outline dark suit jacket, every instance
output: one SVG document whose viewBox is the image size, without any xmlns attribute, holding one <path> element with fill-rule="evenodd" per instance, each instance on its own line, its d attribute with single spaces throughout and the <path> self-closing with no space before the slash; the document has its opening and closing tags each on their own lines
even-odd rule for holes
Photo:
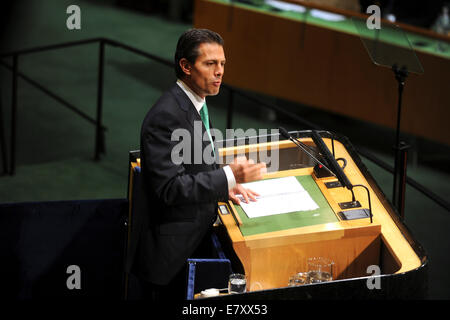
<svg viewBox="0 0 450 320">
<path fill-rule="evenodd" d="M 160 285 L 165 285 L 185 266 L 186 260 L 196 249 L 215 221 L 217 213 L 217 201 L 228 199 L 228 185 L 225 172 L 215 164 L 207 164 L 203 161 L 199 164 L 194 164 L 194 139 L 203 140 L 198 131 L 194 133 L 194 121 L 202 121 L 192 102 L 176 83 L 171 89 L 164 93 L 147 114 L 141 127 L 141 160 L 143 188 L 146 194 L 148 211 L 137 213 L 133 219 L 126 268 L 142 279 Z M 180 141 L 171 141 L 172 132 L 180 127 L 188 131 L 192 139 L 191 146 L 192 164 L 185 162 L 177 165 L 171 159 L 172 150 Z M 201 145 L 202 152 L 210 143 L 204 140 Z M 202 125 L 202 134 L 207 129 Z"/>
</svg>

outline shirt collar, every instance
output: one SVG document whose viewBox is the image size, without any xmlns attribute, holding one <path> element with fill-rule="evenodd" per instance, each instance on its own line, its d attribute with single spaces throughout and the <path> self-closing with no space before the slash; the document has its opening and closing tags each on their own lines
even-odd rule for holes
<svg viewBox="0 0 450 320">
<path fill-rule="evenodd" d="M 187 85 L 181 80 L 177 78 L 177 83 L 180 87 L 186 94 L 196 109 L 199 113 L 201 109 L 205 103 L 205 99 L 199 96 Z"/>
</svg>

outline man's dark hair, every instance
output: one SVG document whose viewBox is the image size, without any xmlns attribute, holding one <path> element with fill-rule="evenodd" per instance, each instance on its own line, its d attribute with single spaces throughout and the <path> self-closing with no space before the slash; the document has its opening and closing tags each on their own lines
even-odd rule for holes
<svg viewBox="0 0 450 320">
<path fill-rule="evenodd" d="M 213 31 L 206 29 L 189 29 L 182 34 L 179 39 L 177 45 L 175 55 L 175 71 L 177 78 L 181 79 L 184 75 L 179 63 L 182 58 L 186 58 L 190 63 L 194 64 L 196 60 L 199 55 L 198 49 L 201 43 L 216 43 L 222 46 L 225 44 L 221 36 L 217 33 Z"/>
</svg>

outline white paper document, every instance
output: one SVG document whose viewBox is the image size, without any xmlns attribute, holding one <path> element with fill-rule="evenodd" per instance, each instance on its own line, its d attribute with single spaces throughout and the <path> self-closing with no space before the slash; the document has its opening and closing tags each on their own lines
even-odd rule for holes
<svg viewBox="0 0 450 320">
<path fill-rule="evenodd" d="M 314 9 L 310 11 L 311 16 L 312 16 L 323 20 L 336 22 L 343 21 L 346 19 L 345 16 L 338 14 L 320 10 L 316 9 Z"/>
<path fill-rule="evenodd" d="M 303 6 L 297 4 L 287 3 L 282 1 L 274 0 L 266 0 L 265 2 L 266 4 L 284 11 L 290 11 L 302 13 L 305 12 L 306 8 Z"/>
<path fill-rule="evenodd" d="M 241 201 L 240 205 L 248 217 L 251 218 L 301 211 L 306 211 L 315 210 L 319 208 L 309 194 L 294 176 L 289 177 L 266 180 L 242 184 L 245 187 L 259 194 L 256 201 L 243 202 L 243 197 L 238 195 Z"/>
</svg>

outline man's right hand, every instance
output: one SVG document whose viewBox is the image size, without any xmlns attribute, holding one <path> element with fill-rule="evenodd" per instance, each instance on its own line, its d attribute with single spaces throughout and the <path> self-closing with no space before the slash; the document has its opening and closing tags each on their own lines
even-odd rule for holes
<svg viewBox="0 0 450 320">
<path fill-rule="evenodd" d="M 242 157 L 237 157 L 233 163 L 229 165 L 234 175 L 235 179 L 237 183 L 242 183 L 249 182 L 262 179 L 263 173 L 264 175 L 267 171 L 265 162 L 255 164 L 252 159 L 248 160 L 245 156 Z"/>
</svg>

